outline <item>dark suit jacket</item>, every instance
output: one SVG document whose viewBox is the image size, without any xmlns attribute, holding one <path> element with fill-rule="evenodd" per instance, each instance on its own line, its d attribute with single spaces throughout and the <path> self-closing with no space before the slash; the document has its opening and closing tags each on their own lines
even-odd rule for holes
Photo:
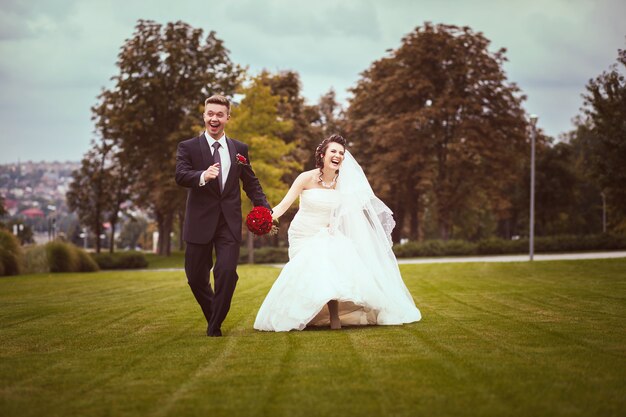
<svg viewBox="0 0 626 417">
<path fill-rule="evenodd" d="M 201 174 L 215 162 L 204 133 L 199 136 L 179 143 L 177 151 L 175 180 L 178 185 L 188 188 L 188 194 L 183 234 L 183 238 L 187 243 L 206 244 L 213 240 L 220 213 L 222 213 L 235 239 L 241 241 L 242 222 L 240 180 L 247 195 L 252 201 L 254 206 L 263 206 L 270 208 L 265 195 L 257 178 L 250 165 L 247 145 L 231 138 L 226 138 L 230 155 L 231 167 L 222 193 L 216 180 L 211 180 L 202 187 L 199 186 Z M 244 156 L 248 160 L 248 165 L 241 165 L 237 163 L 236 157 L 238 153 Z"/>
</svg>

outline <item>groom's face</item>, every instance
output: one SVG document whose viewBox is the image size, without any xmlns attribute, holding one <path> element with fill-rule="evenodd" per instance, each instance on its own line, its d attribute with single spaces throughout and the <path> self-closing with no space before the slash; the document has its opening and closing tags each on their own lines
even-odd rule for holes
<svg viewBox="0 0 626 417">
<path fill-rule="evenodd" d="M 223 135 L 225 127 L 230 117 L 227 107 L 220 104 L 208 103 L 205 107 L 204 115 L 203 116 L 207 133 L 213 138 L 217 140 Z"/>
</svg>

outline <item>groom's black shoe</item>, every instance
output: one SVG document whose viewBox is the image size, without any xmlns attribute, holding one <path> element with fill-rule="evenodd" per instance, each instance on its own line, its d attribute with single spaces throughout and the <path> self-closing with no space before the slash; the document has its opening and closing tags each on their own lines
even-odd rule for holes
<svg viewBox="0 0 626 417">
<path fill-rule="evenodd" d="M 216 330 L 218 331 L 212 331 L 208 326 L 207 329 L 207 336 L 212 337 L 221 337 L 222 335 L 222 333 L 220 329 Z"/>
</svg>

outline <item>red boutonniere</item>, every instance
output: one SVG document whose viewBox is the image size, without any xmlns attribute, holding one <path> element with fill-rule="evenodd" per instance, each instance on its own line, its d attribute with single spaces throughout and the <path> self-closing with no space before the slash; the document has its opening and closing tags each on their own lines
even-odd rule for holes
<svg viewBox="0 0 626 417">
<path fill-rule="evenodd" d="M 236 159 L 236 160 L 239 165 L 243 165 L 245 166 L 249 165 L 247 159 L 242 155 L 238 153 L 237 152 Z"/>
</svg>

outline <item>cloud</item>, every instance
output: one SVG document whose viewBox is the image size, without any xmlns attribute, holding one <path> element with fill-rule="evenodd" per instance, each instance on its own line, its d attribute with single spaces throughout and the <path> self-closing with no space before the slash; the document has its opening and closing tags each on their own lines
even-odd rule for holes
<svg viewBox="0 0 626 417">
<path fill-rule="evenodd" d="M 287 38 L 312 38 L 320 40 L 327 38 L 337 39 L 337 37 L 357 37 L 361 39 L 379 39 L 380 31 L 372 1 L 347 0 L 340 2 L 328 0 L 320 0 L 313 2 L 303 2 L 296 5 L 293 1 L 285 0 L 271 0 L 260 3 L 255 0 L 243 0 L 229 3 L 227 12 L 230 20 L 247 25 L 252 28 L 258 33 L 263 33 L 280 39 Z"/>
<path fill-rule="evenodd" d="M 102 87 L 110 86 L 109 78 L 117 73 L 115 63 L 120 46 L 132 35 L 137 19 L 151 19 L 161 23 L 182 20 L 208 32 L 214 29 L 230 51 L 233 62 L 248 66 L 253 74 L 265 68 L 271 71 L 290 69 L 300 73 L 304 94 L 312 103 L 333 86 L 342 101 L 348 96 L 346 89 L 358 82 L 359 74 L 384 55 L 387 49 L 399 47 L 403 36 L 425 21 L 469 26 L 491 40 L 493 51 L 506 46 L 509 62 L 504 65 L 509 79 L 517 83 L 528 96 L 525 109 L 540 116 L 540 125 L 552 136 L 571 128 L 570 119 L 578 113 L 585 84 L 615 61 L 617 48 L 625 48 L 623 18 L 626 13 L 626 2 L 619 0 L 586 1 L 582 0 L 529 0 L 522 2 L 480 0 L 472 1 L 447 1 L 395 0 L 388 2 L 349 0 L 339 2 L 332 0 L 242 0 L 213 3 L 197 0 L 143 2 L 135 0 L 81 0 L 3 0 L 0 4 L 0 121 L 3 127 L 0 133 L 0 163 L 37 156 L 47 159 L 79 159 L 89 145 L 93 128 L 89 111 Z"/>
<path fill-rule="evenodd" d="M 7 40 L 17 40 L 42 37 L 59 29 L 59 27 L 64 25 L 65 17 L 71 13 L 75 4 L 75 0 L 66 0 L 44 1 L 37 4 L 29 4 L 16 0 L 4 0 L 0 5 L 0 42 Z"/>
</svg>

